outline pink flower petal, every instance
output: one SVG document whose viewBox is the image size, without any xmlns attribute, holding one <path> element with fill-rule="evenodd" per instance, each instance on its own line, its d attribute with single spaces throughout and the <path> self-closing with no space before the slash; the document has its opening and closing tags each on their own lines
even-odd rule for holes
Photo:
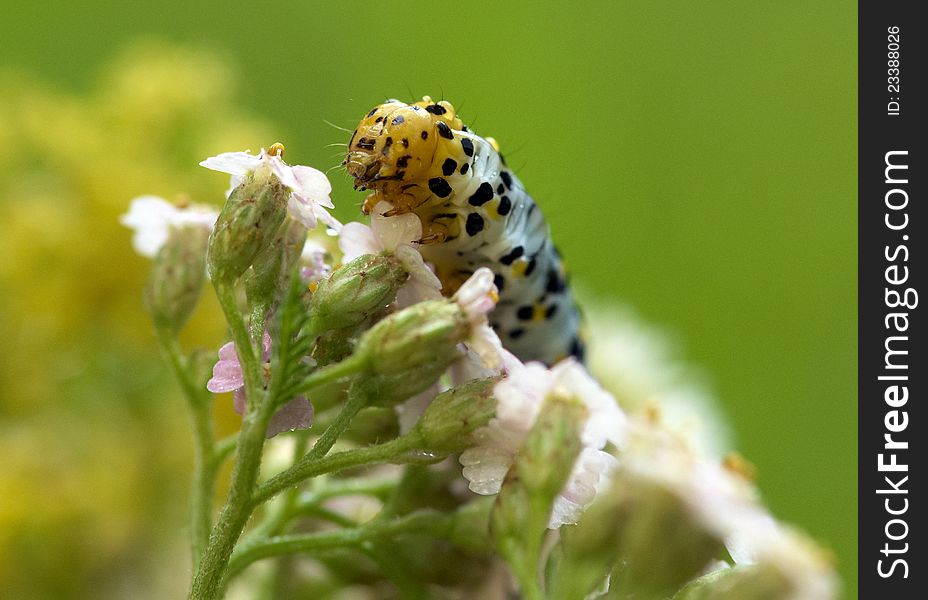
<svg viewBox="0 0 928 600">
<path fill-rule="evenodd" d="M 244 380 L 240 364 L 236 361 L 226 360 L 220 360 L 213 366 L 213 376 L 207 383 L 207 389 L 214 393 L 223 393 L 235 390 L 244 386 Z"/>
<path fill-rule="evenodd" d="M 472 329 L 472 333 L 469 339 L 465 342 L 469 349 L 473 350 L 481 359 L 485 367 L 492 370 L 497 371 L 502 367 L 502 360 L 501 356 L 502 346 L 500 339 L 494 330 L 486 323 Z"/>
<path fill-rule="evenodd" d="M 233 398 L 233 406 L 235 413 L 243 416 L 246 408 L 246 397 L 245 393 L 244 388 L 240 388 L 234 391 Z"/>
<path fill-rule="evenodd" d="M 234 342 L 230 341 L 225 344 L 220 348 L 218 352 L 218 356 L 220 360 L 238 361 L 237 353 L 236 352 Z"/>
<path fill-rule="evenodd" d="M 423 283 L 414 278 L 410 278 L 397 292 L 396 301 L 398 308 L 404 308 L 424 301 L 441 299 L 440 291 L 434 287 Z"/>
<path fill-rule="evenodd" d="M 280 433 L 297 429 L 307 429 L 311 426 L 314 416 L 314 411 L 313 407 L 307 398 L 300 396 L 295 398 L 280 408 L 274 416 L 270 420 L 266 434 L 268 438 L 272 437 Z"/>
<path fill-rule="evenodd" d="M 267 362 L 270 358 L 271 343 L 272 341 L 269 334 L 266 330 L 263 334 L 262 339 L 263 360 Z"/>
<path fill-rule="evenodd" d="M 183 227 L 202 227 L 211 229 L 219 213 L 206 206 L 193 205 L 182 209 L 157 196 L 147 195 L 133 199 L 128 212 L 120 217 L 120 223 L 134 230 L 133 246 L 139 254 L 150 258 L 154 257 L 167 240 L 171 229 Z"/>
<path fill-rule="evenodd" d="M 458 386 L 473 380 L 490 377 L 500 374 L 498 370 L 489 369 L 485 367 L 477 354 L 462 344 L 460 347 L 464 349 L 464 355 L 449 367 L 448 373 L 452 386 Z"/>
<path fill-rule="evenodd" d="M 511 374 L 515 371 L 522 369 L 525 365 L 513 354 L 504 348 L 500 352 L 503 364 L 503 369 L 506 374 Z"/>
</svg>

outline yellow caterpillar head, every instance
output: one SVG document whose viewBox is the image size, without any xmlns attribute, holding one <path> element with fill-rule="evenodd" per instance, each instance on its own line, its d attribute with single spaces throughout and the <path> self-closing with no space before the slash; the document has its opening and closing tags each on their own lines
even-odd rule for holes
<svg viewBox="0 0 928 600">
<path fill-rule="evenodd" d="M 359 188 L 382 189 L 391 184 L 421 180 L 429 171 L 439 147 L 451 138 L 450 130 L 463 128 L 452 105 L 446 101 L 434 102 L 426 95 L 421 102 L 407 104 L 397 100 L 389 100 L 375 107 L 361 120 L 349 143 L 347 155 L 343 163 Z"/>
</svg>

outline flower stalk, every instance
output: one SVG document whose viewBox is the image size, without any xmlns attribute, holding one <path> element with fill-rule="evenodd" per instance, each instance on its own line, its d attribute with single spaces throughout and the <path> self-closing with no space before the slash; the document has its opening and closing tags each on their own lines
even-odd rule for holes
<svg viewBox="0 0 928 600">
<path fill-rule="evenodd" d="M 219 465 L 216 459 L 217 454 L 210 414 L 210 408 L 202 386 L 198 386 L 192 379 L 188 364 L 181 352 L 176 338 L 167 329 L 158 329 L 158 338 L 164 355 L 181 387 L 185 397 L 191 422 L 194 439 L 194 469 L 192 479 L 192 489 L 190 514 L 191 526 L 191 556 L 194 570 L 198 569 L 199 562 L 207 546 L 212 523 L 211 509 L 216 477 Z"/>
<path fill-rule="evenodd" d="M 357 547 L 371 540 L 411 533 L 425 533 L 435 537 L 446 537 L 450 534 L 453 521 L 453 515 L 428 510 L 424 510 L 386 521 L 374 521 L 366 525 L 351 529 L 340 529 L 334 531 L 300 535 L 279 536 L 255 542 L 251 545 L 240 549 L 230 562 L 227 577 L 232 578 L 250 564 L 259 559 L 294 553 L 310 553 L 334 548 Z"/>
</svg>

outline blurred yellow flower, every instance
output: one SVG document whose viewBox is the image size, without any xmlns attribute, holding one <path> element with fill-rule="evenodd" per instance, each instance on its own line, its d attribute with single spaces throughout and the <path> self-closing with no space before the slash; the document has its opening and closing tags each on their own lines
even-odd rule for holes
<svg viewBox="0 0 928 600">
<path fill-rule="evenodd" d="M 159 551 L 148 546 L 155 542 L 173 544 L 184 535 L 184 504 L 191 459 L 185 410 L 158 359 L 141 296 L 149 262 L 132 252 L 131 232 L 117 222 L 132 197 L 147 193 L 217 204 L 223 200 L 222 184 L 196 163 L 229 148 L 255 148 L 276 136 L 269 125 L 235 106 L 233 73 L 218 55 L 199 49 L 146 41 L 132 46 L 107 65 L 85 95 L 54 89 L 21 73 L 0 72 L 0 337 L 7 348 L 0 366 L 0 452 L 4 457 L 0 488 L 0 587 L 15 598 L 124 595 L 125 589 L 100 590 L 101 570 L 118 565 L 125 581 L 159 576 L 147 564 Z M 184 335 L 189 343 L 211 348 L 226 336 L 209 292 Z M 235 419 L 228 402 L 220 402 L 220 426 L 235 427 Z M 172 592 L 179 593 L 187 581 L 182 571 Z M 152 598 L 167 593 L 154 587 Z"/>
</svg>

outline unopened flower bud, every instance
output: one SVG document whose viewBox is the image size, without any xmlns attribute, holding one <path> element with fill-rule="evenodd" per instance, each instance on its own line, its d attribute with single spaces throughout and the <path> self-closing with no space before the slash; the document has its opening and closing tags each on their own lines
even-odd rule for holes
<svg viewBox="0 0 928 600">
<path fill-rule="evenodd" d="M 419 436 L 423 449 L 449 454 L 459 452 L 475 444 L 474 431 L 488 423 L 495 413 L 495 400 L 492 395 L 496 377 L 469 382 L 440 394 L 433 399 L 412 430 L 411 435 Z"/>
<path fill-rule="evenodd" d="M 296 220 L 287 219 L 277 231 L 270 243 L 259 252 L 252 266 L 244 276 L 245 288 L 250 304 L 267 309 L 274 305 L 288 287 L 290 275 L 300 259 L 307 232 L 306 228 Z"/>
<path fill-rule="evenodd" d="M 352 327 L 362 322 L 370 315 L 382 310 L 394 300 L 397 289 L 407 280 L 407 274 L 398 260 L 391 256 L 383 255 L 364 255 L 335 270 L 327 279 L 321 281 L 311 300 L 309 308 L 316 322 L 323 325 L 328 329 L 340 329 Z"/>
<path fill-rule="evenodd" d="M 612 572 L 610 593 L 616 597 L 665 598 L 673 596 L 684 584 L 705 571 L 727 546 L 732 558 L 744 560 L 791 553 L 772 550 L 780 547 L 782 529 L 756 501 L 756 491 L 742 473 L 693 453 L 682 438 L 653 422 L 646 420 L 632 423 L 618 468 L 612 474 L 613 485 L 591 509 L 565 544 L 564 572 L 577 574 L 570 583 L 575 587 L 584 581 L 586 589 L 559 590 L 560 597 L 576 597 Z M 781 597 L 748 593 L 732 597 Z"/>
<path fill-rule="evenodd" d="M 379 373 L 368 373 L 367 382 L 371 389 L 376 391 L 372 396 L 371 401 L 379 406 L 394 406 L 406 401 L 434 385 L 447 369 L 448 363 L 442 360 L 435 360 L 407 370 Z M 434 456 L 432 452 L 427 453 Z"/>
<path fill-rule="evenodd" d="M 457 347 L 469 334 L 469 326 L 457 304 L 445 301 L 425 301 L 406 308 L 383 319 L 366 332 L 359 341 L 356 352 L 366 354 L 371 370 L 377 374 L 397 374 L 408 373 L 424 367 L 442 372 L 461 355 Z"/>
<path fill-rule="evenodd" d="M 743 598 L 760 598 L 772 600 L 832 600 L 837 596 L 838 584 L 830 555 L 819 548 L 798 531 L 780 525 L 774 534 L 762 542 L 767 551 L 755 564 L 741 564 L 728 568 L 723 564 L 720 568 L 691 582 L 674 596 L 674 600 L 739 600 Z"/>
<path fill-rule="evenodd" d="M 526 522 L 528 516 L 524 511 L 525 507 L 508 507 L 507 497 L 517 492 L 530 497 L 533 504 L 547 507 L 544 512 L 544 522 L 540 524 L 539 532 L 547 526 L 550 510 L 555 498 L 563 488 L 582 449 L 580 433 L 587 414 L 585 407 L 578 401 L 554 395 L 548 398 L 542 408 L 522 447 L 517 454 L 501 489 L 498 507 L 500 514 L 497 520 L 504 530 L 518 530 L 530 525 L 535 527 L 539 524 Z"/>
<path fill-rule="evenodd" d="M 587 416 L 587 410 L 581 402 L 554 394 L 547 399 L 505 479 L 493 511 L 491 525 L 498 551 L 519 574 L 519 578 L 533 577 L 541 554 L 541 543 L 548 526 L 555 500 L 565 485 L 582 448 L 581 431 Z"/>
<path fill-rule="evenodd" d="M 176 334 L 186 323 L 196 306 L 206 277 L 206 254 L 209 229 L 202 227 L 188 226 L 171 229 L 167 240 L 155 256 L 147 285 L 144 292 L 146 305 L 156 326 Z"/>
<path fill-rule="evenodd" d="M 210 239 L 208 260 L 210 273 L 214 281 L 232 282 L 239 278 L 255 261 L 261 251 L 269 245 L 286 217 L 290 191 L 277 178 L 259 170 L 255 175 L 250 175 L 236 188 L 232 191 L 217 221 Z"/>
<path fill-rule="evenodd" d="M 615 596 L 648 599 L 669 598 L 688 581 L 702 572 L 724 548 L 722 539 L 698 522 L 682 499 L 661 485 L 641 480 L 632 480 L 619 476 L 609 492 L 593 505 L 574 531 L 565 540 L 562 567 L 565 576 L 560 583 L 562 597 L 582 597 L 598 585 L 614 570 L 609 588 Z M 746 595 L 741 598 L 767 597 Z"/>
</svg>

